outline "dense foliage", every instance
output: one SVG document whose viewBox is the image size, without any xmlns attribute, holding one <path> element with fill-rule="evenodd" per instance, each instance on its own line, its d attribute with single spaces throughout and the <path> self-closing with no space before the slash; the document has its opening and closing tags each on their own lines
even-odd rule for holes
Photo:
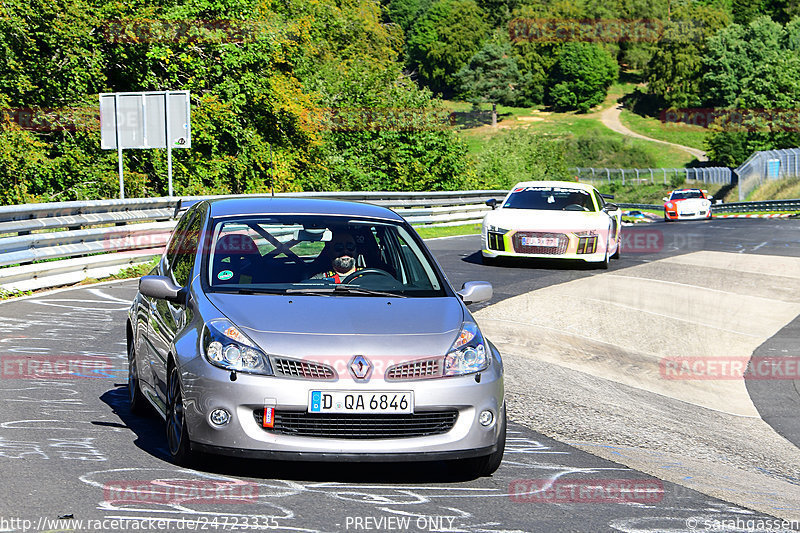
<svg viewBox="0 0 800 533">
<path fill-rule="evenodd" d="M 800 9 L 794 0 L 501 0 L 195 0 L 191 2 L 67 0 L 57 3 L 40 0 L 5 0 L 0 16 L 0 203 L 115 197 L 118 184 L 116 152 L 99 150 L 98 92 L 183 89 L 192 93 L 192 149 L 173 151 L 176 194 L 317 190 L 435 190 L 506 184 L 530 176 L 562 176 L 565 165 L 649 166 L 653 161 L 629 144 L 607 138 L 537 139 L 523 133 L 496 135 L 478 156 L 470 155 L 439 98 L 456 96 L 477 104 L 542 105 L 557 110 L 587 112 L 604 100 L 619 71 L 642 70 L 637 102 L 655 116 L 670 108 L 710 108 L 752 112 L 737 121 L 724 116 L 710 126 L 707 141 L 710 156 L 719 164 L 738 165 L 755 150 L 800 146 L 796 112 L 800 105 Z M 166 158 L 163 150 L 127 150 L 124 157 L 127 195 L 152 196 L 166 194 Z M 658 32 L 642 39 L 634 33 L 651 22 Z M 569 33 L 576 29 L 596 31 L 587 37 Z M 567 28 L 566 33 L 547 33 L 547 27 Z M 612 29 L 622 20 L 622 34 Z"/>
<path fill-rule="evenodd" d="M 276 190 L 438 189 L 459 187 L 475 173 L 464 144 L 448 126 L 448 115 L 427 89 L 421 89 L 401 71 L 402 31 L 381 22 L 381 6 L 367 1 L 295 0 L 291 2 L 201 1 L 184 4 L 153 2 L 96 4 L 83 0 L 54 4 L 36 0 L 14 0 L 4 3 L 6 16 L 0 20 L 0 104 L 4 117 L 0 137 L 0 203 L 116 196 L 118 178 L 115 152 L 99 150 L 98 92 L 190 89 L 192 96 L 192 149 L 173 151 L 176 194 L 267 191 L 273 184 Z M 163 150 L 127 150 L 124 156 L 127 194 L 133 197 L 166 193 L 166 158 Z M 33 108 L 34 122 L 19 117 Z"/>
<path fill-rule="evenodd" d="M 601 47 L 591 44 L 578 42 L 564 45 L 559 54 L 551 76 L 551 85 L 548 92 L 548 102 L 556 109 L 576 109 L 581 112 L 588 112 L 590 108 L 602 103 L 611 84 L 617 78 L 618 66 L 613 57 Z"/>
</svg>

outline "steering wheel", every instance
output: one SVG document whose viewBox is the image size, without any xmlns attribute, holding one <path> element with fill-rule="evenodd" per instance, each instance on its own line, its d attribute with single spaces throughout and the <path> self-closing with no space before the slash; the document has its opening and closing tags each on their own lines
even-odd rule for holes
<svg viewBox="0 0 800 533">
<path fill-rule="evenodd" d="M 396 278 L 386 271 L 378 268 L 374 268 L 365 268 L 352 273 L 342 280 L 342 284 L 348 284 L 354 280 L 365 275 L 378 275 L 390 278 L 393 281 L 397 282 Z"/>
<path fill-rule="evenodd" d="M 582 205 L 578 204 L 568 204 L 561 210 L 570 211 L 588 211 L 588 209 Z"/>
</svg>

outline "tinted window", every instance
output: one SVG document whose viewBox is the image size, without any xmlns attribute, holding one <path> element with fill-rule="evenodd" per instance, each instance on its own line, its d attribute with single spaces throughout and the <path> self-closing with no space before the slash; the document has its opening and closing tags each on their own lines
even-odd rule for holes
<svg viewBox="0 0 800 533">
<path fill-rule="evenodd" d="M 174 258 L 171 264 L 171 274 L 174 281 L 180 286 L 185 286 L 189 283 L 194 265 L 200 233 L 201 233 L 203 217 L 199 215 L 193 219 L 184 233 L 182 241 L 175 252 Z"/>
<path fill-rule="evenodd" d="M 678 192 L 673 192 L 670 199 L 675 200 L 683 199 L 687 199 L 704 198 L 703 192 L 699 191 L 680 191 Z"/>
<path fill-rule="evenodd" d="M 443 284 L 420 244 L 403 225 L 387 222 L 352 220 L 340 217 L 304 215 L 276 215 L 214 220 L 206 254 L 205 280 L 212 290 L 278 292 L 347 284 L 354 287 L 409 296 L 444 296 Z"/>
<path fill-rule="evenodd" d="M 573 188 L 551 187 L 522 187 L 514 189 L 505 202 L 502 208 L 545 210 L 554 210 L 595 211 L 593 202 L 589 193 L 583 190 Z"/>
</svg>

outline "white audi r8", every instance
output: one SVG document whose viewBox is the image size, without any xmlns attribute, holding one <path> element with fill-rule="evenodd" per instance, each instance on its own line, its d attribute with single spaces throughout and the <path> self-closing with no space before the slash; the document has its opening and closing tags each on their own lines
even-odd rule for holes
<svg viewBox="0 0 800 533">
<path fill-rule="evenodd" d="M 678 220 L 712 219 L 711 201 L 714 197 L 706 195 L 708 191 L 697 189 L 679 189 L 671 192 L 670 196 L 663 198 L 664 204 L 664 217 L 665 221 Z"/>
<path fill-rule="evenodd" d="M 583 260 L 607 269 L 611 258 L 618 258 L 620 253 L 621 210 L 616 205 L 605 201 L 609 196 L 602 195 L 591 185 L 573 182 L 547 181 L 518 182 L 500 204 L 494 199 L 485 202 L 493 209 L 484 217 L 482 229 L 483 246 L 482 255 L 484 264 L 490 264 L 503 257 L 516 257 Z"/>
</svg>

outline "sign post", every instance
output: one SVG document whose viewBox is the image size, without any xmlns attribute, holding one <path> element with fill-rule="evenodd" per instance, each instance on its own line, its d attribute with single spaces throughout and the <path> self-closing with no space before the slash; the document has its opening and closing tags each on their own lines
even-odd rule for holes
<svg viewBox="0 0 800 533">
<path fill-rule="evenodd" d="M 103 93 L 99 94 L 101 126 L 101 149 L 117 149 L 120 184 L 120 197 L 124 199 L 124 186 L 122 153 L 123 149 L 149 149 L 154 148 L 167 149 L 168 182 L 168 194 L 173 197 L 172 168 L 172 148 L 191 148 L 190 99 L 190 91 L 147 91 L 141 92 Z"/>
</svg>

